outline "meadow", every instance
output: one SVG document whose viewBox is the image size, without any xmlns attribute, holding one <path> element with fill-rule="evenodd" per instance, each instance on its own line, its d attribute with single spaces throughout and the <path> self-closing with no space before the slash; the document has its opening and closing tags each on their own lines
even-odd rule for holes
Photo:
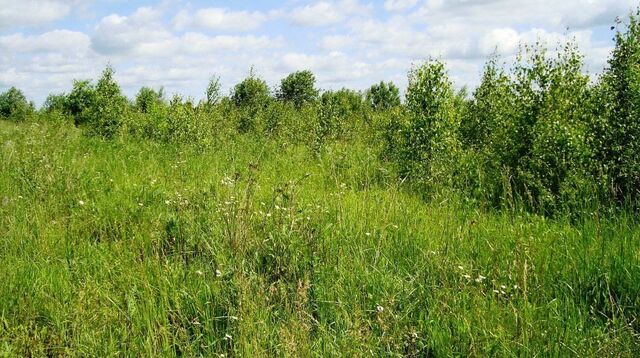
<svg viewBox="0 0 640 358">
<path fill-rule="evenodd" d="M 16 88 L 0 94 L 0 355 L 6 356 L 594 356 L 634 357 L 640 352 L 640 224 L 637 217 L 640 176 L 640 94 L 640 25 L 633 14 L 627 27 L 619 30 L 607 69 L 593 82 L 583 73 L 582 56 L 572 43 L 562 45 L 552 54 L 536 46 L 523 47 L 521 58 L 507 69 L 495 58 L 488 60 L 481 85 L 471 93 L 455 90 L 442 61 L 430 60 L 411 69 L 404 102 L 394 84 L 381 82 L 364 93 L 348 90 L 320 92 L 310 71 L 292 73 L 273 92 L 253 71 L 226 96 L 221 95 L 219 82 L 213 77 L 200 103 L 144 87 L 132 101 L 123 95 L 109 67 L 97 81 L 75 81 L 71 93 L 54 95 L 37 111 Z"/>
</svg>

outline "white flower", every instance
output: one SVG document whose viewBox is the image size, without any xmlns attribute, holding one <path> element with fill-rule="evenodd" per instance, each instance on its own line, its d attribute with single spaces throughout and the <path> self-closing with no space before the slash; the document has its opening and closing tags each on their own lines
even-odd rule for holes
<svg viewBox="0 0 640 358">
<path fill-rule="evenodd" d="M 218 277 L 222 276 L 222 274 L 220 270 L 216 269 L 215 272 L 216 277 Z"/>
<path fill-rule="evenodd" d="M 200 270 L 197 270 L 196 273 L 197 275 L 202 276 L 203 274 L 204 273 Z"/>
<path fill-rule="evenodd" d="M 86 204 L 85 203 L 83 200 L 79 200 L 78 203 L 81 207 L 82 206 Z"/>
<path fill-rule="evenodd" d="M 478 278 L 475 279 L 475 281 L 479 283 L 485 280 L 487 278 L 481 275 L 479 275 Z"/>
<path fill-rule="evenodd" d="M 382 305 L 378 305 L 376 306 L 376 310 L 378 313 L 382 313 L 384 311 L 384 307 L 380 306 Z"/>
</svg>

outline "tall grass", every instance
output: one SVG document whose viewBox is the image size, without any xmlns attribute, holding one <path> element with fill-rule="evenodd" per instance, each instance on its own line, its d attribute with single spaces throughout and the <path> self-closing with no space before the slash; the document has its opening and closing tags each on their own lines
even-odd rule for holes
<svg viewBox="0 0 640 358">
<path fill-rule="evenodd" d="M 110 355 L 141 356 L 488 356 L 636 356 L 640 349 L 640 225 L 637 220 L 636 109 L 637 105 L 638 25 L 633 15 L 627 28 L 619 32 L 609 67 L 595 85 L 582 73 L 582 56 L 571 42 L 552 54 L 537 46 L 525 48 L 517 61 L 508 68 L 489 61 L 480 86 L 470 95 L 455 91 L 443 62 L 429 61 L 412 69 L 405 104 L 399 103 L 395 86 L 382 83 L 364 93 L 348 90 L 317 92 L 314 75 L 305 71 L 286 77 L 274 98 L 266 83 L 252 72 L 227 98 L 219 98 L 219 82 L 213 78 L 202 103 L 176 95 L 167 100 L 162 90 L 142 89 L 134 101 L 126 100 L 108 67 L 97 82 L 76 81 L 70 94 L 50 96 L 46 107 L 37 112 L 16 89 L 0 97 L 0 156 L 0 354 L 8 356 Z"/>
</svg>

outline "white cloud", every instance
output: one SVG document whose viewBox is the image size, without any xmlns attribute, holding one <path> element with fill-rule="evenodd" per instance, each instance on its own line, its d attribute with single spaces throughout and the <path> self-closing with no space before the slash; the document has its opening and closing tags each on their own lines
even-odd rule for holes
<svg viewBox="0 0 640 358">
<path fill-rule="evenodd" d="M 9 85 L 22 87 L 27 95 L 41 102 L 48 93 L 68 89 L 73 78 L 95 78 L 108 60 L 115 66 L 116 74 L 126 93 L 133 95 L 141 85 L 165 86 L 168 92 L 174 91 L 200 97 L 210 74 L 219 73 L 225 86 L 231 86 L 246 76 L 249 67 L 255 65 L 258 71 L 271 85 L 291 71 L 308 68 L 314 71 L 321 88 L 348 87 L 362 89 L 379 80 L 393 80 L 402 88 L 406 83 L 406 74 L 411 65 L 430 57 L 443 58 L 456 84 L 476 84 L 487 56 L 496 50 L 508 64 L 522 42 L 531 43 L 540 40 L 552 48 L 574 36 L 585 57 L 587 68 L 593 73 L 601 70 L 612 46 L 611 33 L 600 25 L 612 23 L 616 15 L 624 16 L 634 5 L 632 0 L 392 0 L 376 2 L 368 0 L 292 0 L 275 9 L 251 9 L 245 3 L 235 2 L 227 8 L 211 7 L 199 8 L 195 5 L 173 0 L 163 1 L 161 5 L 140 8 L 131 13 L 118 12 L 98 18 L 90 17 L 101 10 L 88 4 L 78 11 L 78 6 L 88 2 L 77 0 L 32 0 L 14 1 L 0 0 L 0 90 Z M 56 23 L 53 31 L 47 23 L 65 18 L 65 23 Z"/>
<path fill-rule="evenodd" d="M 54 51 L 65 53 L 72 53 L 85 52 L 89 49 L 90 43 L 89 36 L 81 32 L 65 30 L 56 30 L 37 35 L 26 36 L 20 33 L 0 37 L 0 49 L 16 54 L 22 53 Z"/>
<path fill-rule="evenodd" d="M 294 9 L 290 12 L 289 17 L 294 24 L 305 26 L 324 26 L 339 23 L 345 21 L 349 16 L 367 15 L 370 11 L 370 7 L 360 4 L 358 0 L 341 0 L 339 1 L 320 1 L 313 4 L 300 7 Z"/>
<path fill-rule="evenodd" d="M 409 9 L 413 7 L 417 4 L 418 0 L 386 0 L 384 4 L 384 8 L 388 11 L 401 11 Z"/>
<path fill-rule="evenodd" d="M 497 28 L 485 33 L 481 39 L 479 44 L 482 55 L 488 55 L 494 52 L 501 53 L 513 53 L 517 48 L 521 40 L 519 33 L 515 30 L 511 28 Z"/>
<path fill-rule="evenodd" d="M 216 30 L 231 31 L 250 31 L 259 28 L 263 22 L 267 20 L 267 16 L 261 12 L 257 11 L 252 12 L 246 11 L 232 11 L 222 8 L 205 8 L 197 10 L 193 15 L 185 10 L 180 11 L 175 17 L 173 21 L 176 28 L 183 29 L 193 27 L 204 28 Z"/>
<path fill-rule="evenodd" d="M 16 26 L 35 26 L 47 23 L 61 19 L 68 15 L 71 9 L 72 1 L 38 0 L 22 0 L 18 1 L 12 0 L 0 0 L 0 29 Z"/>
</svg>

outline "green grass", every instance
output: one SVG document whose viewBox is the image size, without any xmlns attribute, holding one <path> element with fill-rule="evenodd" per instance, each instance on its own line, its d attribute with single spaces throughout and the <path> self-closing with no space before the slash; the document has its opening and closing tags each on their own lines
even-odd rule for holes
<svg viewBox="0 0 640 358">
<path fill-rule="evenodd" d="M 595 216 L 581 220 L 548 219 L 522 213 L 492 213 L 476 210 L 451 197 L 424 201 L 399 185 L 371 147 L 359 142 L 328 144 L 318 156 L 304 146 L 289 145 L 239 135 L 209 149 L 120 138 L 109 141 L 88 137 L 72 126 L 61 124 L 13 124 L 0 121 L 0 356 L 106 356 L 201 356 L 470 356 L 634 356 L 640 352 L 640 228 L 634 214 L 622 212 L 610 218 Z"/>
</svg>

